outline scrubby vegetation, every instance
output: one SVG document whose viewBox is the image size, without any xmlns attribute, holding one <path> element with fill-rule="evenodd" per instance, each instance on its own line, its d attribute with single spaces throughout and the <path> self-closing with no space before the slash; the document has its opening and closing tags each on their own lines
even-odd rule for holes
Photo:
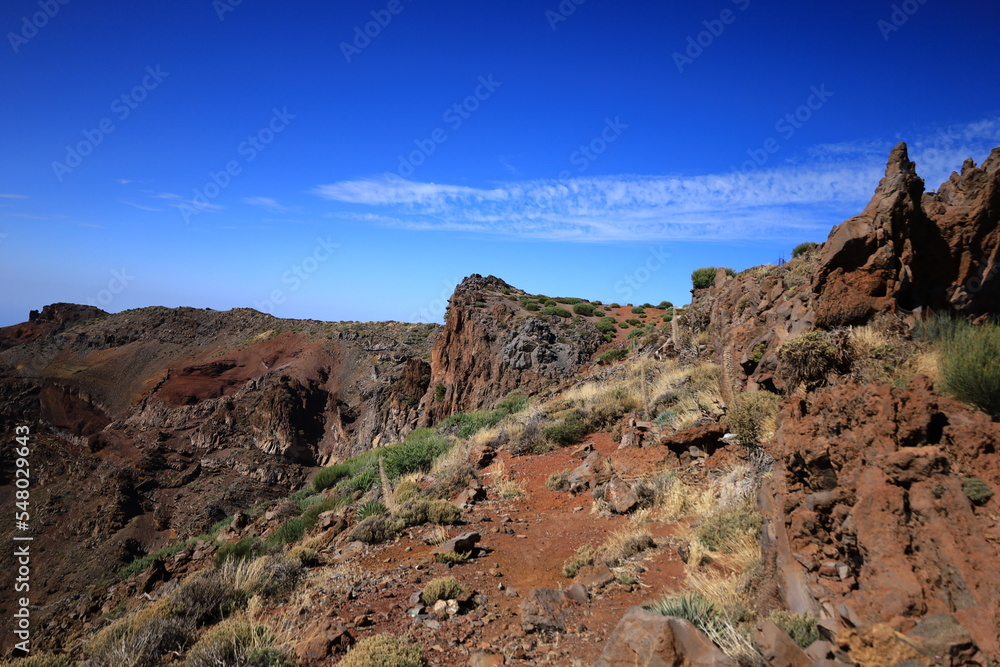
<svg viewBox="0 0 1000 667">
<path fill-rule="evenodd" d="M 800 647 L 805 648 L 809 646 L 820 638 L 816 619 L 807 614 L 796 614 L 781 610 L 773 612 L 770 616 L 771 620 L 785 631 Z"/>
<path fill-rule="evenodd" d="M 804 242 L 795 246 L 791 252 L 791 256 L 793 259 L 798 258 L 818 248 L 820 244 L 813 242 Z"/>
<path fill-rule="evenodd" d="M 952 331 L 940 337 L 941 354 L 940 371 L 944 389 L 956 397 L 991 415 L 995 419 L 1000 418 L 1000 324 L 969 325 L 964 323 L 952 325 Z"/>
<path fill-rule="evenodd" d="M 344 659 L 337 663 L 337 667 L 425 667 L 427 663 L 419 646 L 411 645 L 402 638 L 392 635 L 383 633 L 361 640 L 352 648 Z"/>
<path fill-rule="evenodd" d="M 971 477 L 962 479 L 962 489 L 965 494 L 974 505 L 984 505 L 991 499 L 994 494 L 987 484 L 980 479 L 975 477 Z"/>
<path fill-rule="evenodd" d="M 773 431 L 775 414 L 777 410 L 779 399 L 777 395 L 764 391 L 753 391 L 739 393 L 734 399 L 729 407 L 726 417 L 731 431 L 739 436 L 740 443 L 747 447 L 756 446 Z"/>
<path fill-rule="evenodd" d="M 703 289 L 714 285 L 715 277 L 719 267 L 704 267 L 695 270 L 691 275 L 692 284 L 695 289 Z M 729 268 L 725 268 L 726 275 L 735 276 L 735 271 Z"/>
<path fill-rule="evenodd" d="M 442 577 L 430 581 L 424 588 L 421 594 L 421 600 L 425 605 L 430 606 L 439 600 L 448 600 L 455 599 L 462 595 L 465 591 L 462 585 L 453 577 Z"/>
<path fill-rule="evenodd" d="M 780 365 L 779 371 L 791 390 L 801 384 L 805 384 L 807 388 L 815 387 L 823 381 L 828 373 L 835 368 L 838 355 L 837 350 L 828 341 L 820 331 L 810 331 L 788 341 L 779 347 L 777 354 Z"/>
</svg>

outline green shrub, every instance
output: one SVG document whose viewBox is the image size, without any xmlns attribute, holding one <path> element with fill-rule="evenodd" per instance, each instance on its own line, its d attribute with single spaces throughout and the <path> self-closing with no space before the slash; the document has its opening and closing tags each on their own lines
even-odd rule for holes
<svg viewBox="0 0 1000 667">
<path fill-rule="evenodd" d="M 435 400 L 441 401 L 445 398 L 446 392 L 446 388 L 444 384 L 438 383 L 435 388 Z"/>
<path fill-rule="evenodd" d="M 549 306 L 544 308 L 540 312 L 541 315 L 550 316 L 558 316 L 563 318 L 567 318 L 571 317 L 571 312 L 563 308 L 554 306 Z"/>
<path fill-rule="evenodd" d="M 802 648 L 806 648 L 820 638 L 816 619 L 807 614 L 796 614 L 785 611 L 775 611 L 770 614 L 770 619 L 781 628 Z"/>
<path fill-rule="evenodd" d="M 792 258 L 794 259 L 806 254 L 819 247 L 819 244 L 812 242 L 803 242 L 794 247 L 791 254 Z"/>
<path fill-rule="evenodd" d="M 570 305 L 574 305 L 580 303 L 585 301 L 579 298 L 567 297 L 555 297 L 555 302 Z"/>
<path fill-rule="evenodd" d="M 700 595 L 696 594 L 678 595 L 665 597 L 647 607 L 651 611 L 666 616 L 676 617 L 686 620 L 703 632 L 709 632 L 719 624 L 719 614 L 713 604 Z"/>
<path fill-rule="evenodd" d="M 616 349 L 609 350 L 599 355 L 597 355 L 596 360 L 599 364 L 608 365 L 623 360 L 628 354 L 627 350 L 623 348 L 618 348 Z"/>
<path fill-rule="evenodd" d="M 319 515 L 323 513 L 337 508 L 346 504 L 346 499 L 340 495 L 333 497 L 325 497 L 309 505 L 305 510 L 301 516 L 302 524 L 305 531 L 312 530 L 318 521 Z"/>
<path fill-rule="evenodd" d="M 623 321 L 618 324 L 619 328 L 625 330 L 623 329 L 628 329 L 631 327 L 630 326 L 627 322 Z"/>
<path fill-rule="evenodd" d="M 569 419 L 564 422 L 547 427 L 543 429 L 543 436 L 550 442 L 558 446 L 567 446 L 576 443 L 587 435 L 590 429 L 589 425 L 576 419 Z"/>
<path fill-rule="evenodd" d="M 661 427 L 667 426 L 677 419 L 676 411 L 667 408 L 659 413 L 654 420 L 657 425 Z"/>
<path fill-rule="evenodd" d="M 962 487 L 965 494 L 974 505 L 983 505 L 987 503 L 994 494 L 987 484 L 980 479 L 975 477 L 971 477 L 962 479 Z"/>
<path fill-rule="evenodd" d="M 297 517 L 287 521 L 278 527 L 278 528 L 267 540 L 267 545 L 277 545 L 292 544 L 301 540 L 306 531 L 305 524 L 301 517 Z"/>
<path fill-rule="evenodd" d="M 673 306 L 672 302 L 666 301 L 661 301 L 657 306 L 658 309 L 664 309 L 673 308 Z"/>
<path fill-rule="evenodd" d="M 388 510 L 384 504 L 378 501 L 371 501 L 358 507 L 355 516 L 356 520 L 363 520 L 369 517 L 386 514 Z"/>
<path fill-rule="evenodd" d="M 759 445 L 763 436 L 773 427 L 773 419 L 778 407 L 779 397 L 771 392 L 763 391 L 752 391 L 738 394 L 733 400 L 727 412 L 726 418 L 729 425 L 729 429 L 738 436 L 742 445 L 750 447 Z"/>
<path fill-rule="evenodd" d="M 601 333 L 615 333 L 617 328 L 616 321 L 613 317 L 603 317 L 594 325 Z"/>
<path fill-rule="evenodd" d="M 456 413 L 451 415 L 440 424 L 439 429 L 451 429 L 459 438 L 466 439 L 484 429 L 494 426 L 506 416 L 505 412 L 498 410 L 494 411 L 479 411 L 467 413 Z"/>
<path fill-rule="evenodd" d="M 672 321 L 674 314 L 673 308 L 669 308 L 666 312 L 662 314 L 661 318 L 664 322 L 668 322 Z"/>
<path fill-rule="evenodd" d="M 1000 325 L 984 324 L 977 326 L 960 326 L 949 336 L 941 341 L 942 350 L 940 368 L 943 388 L 960 400 L 966 402 L 996 418 L 1000 418 Z"/>
<path fill-rule="evenodd" d="M 401 528 L 401 522 L 394 520 L 387 515 L 377 515 L 366 518 L 356 525 L 352 531 L 351 540 L 357 540 L 370 545 L 383 543 L 395 537 Z"/>
<path fill-rule="evenodd" d="M 748 534 L 758 537 L 762 526 L 762 518 L 760 514 L 755 508 L 747 507 L 729 509 L 715 514 L 704 521 L 695 531 L 697 539 L 706 547 L 712 551 L 720 553 L 732 553 L 738 548 L 741 538 Z"/>
<path fill-rule="evenodd" d="M 429 522 L 441 525 L 453 525 L 461 519 L 461 511 L 452 503 L 444 499 L 437 499 L 421 498 L 408 503 L 397 511 L 396 518 L 406 527 L 418 525 Z"/>
<path fill-rule="evenodd" d="M 583 316 L 590 316 L 594 315 L 595 309 L 593 305 L 589 303 L 582 302 L 573 305 L 573 313 Z"/>
<path fill-rule="evenodd" d="M 537 301 L 531 300 L 521 301 L 523 307 L 527 310 L 531 312 L 536 312 L 540 310 L 541 306 Z"/>
<path fill-rule="evenodd" d="M 403 639 L 390 634 L 382 633 L 359 641 L 337 665 L 337 667 L 423 667 L 427 664 L 420 647 L 408 643 Z"/>
<path fill-rule="evenodd" d="M 827 374 L 835 368 L 837 351 L 824 337 L 820 331 L 810 331 L 784 343 L 778 348 L 777 355 L 780 364 L 779 371 L 792 390 L 801 383 L 805 383 L 808 388 L 813 388 L 823 380 Z"/>
<path fill-rule="evenodd" d="M 453 577 L 442 577 L 433 580 L 426 585 L 421 594 L 421 600 L 426 606 L 430 606 L 439 600 L 446 600 L 455 599 L 462 595 L 465 591 L 461 584 Z"/>
<path fill-rule="evenodd" d="M 575 554 L 568 559 L 562 566 L 562 573 L 568 578 L 574 578 L 582 568 L 593 564 L 596 553 L 596 549 L 589 543 L 578 548 Z"/>
<path fill-rule="evenodd" d="M 621 307 L 619 303 L 615 302 L 614 302 L 609 305 L 610 308 L 619 308 Z"/>
<path fill-rule="evenodd" d="M 350 475 L 350 467 L 345 464 L 337 464 L 321 469 L 315 476 L 312 483 L 313 488 L 318 492 L 334 486 L 340 480 Z"/>
<path fill-rule="evenodd" d="M 644 306 L 640 306 L 638 307 L 633 307 L 630 311 L 634 314 L 642 314 L 646 311 Z"/>
<path fill-rule="evenodd" d="M 472 553 L 460 553 L 453 551 L 443 551 L 435 554 L 435 557 L 438 562 L 455 565 L 464 563 L 468 561 L 472 558 Z"/>
<path fill-rule="evenodd" d="M 691 277 L 694 289 L 702 289 L 711 287 L 714 283 L 718 267 L 705 267 L 694 270 Z M 726 275 L 735 276 L 735 272 L 729 268 L 725 268 Z"/>
<path fill-rule="evenodd" d="M 263 626 L 252 625 L 242 621 L 227 621 L 207 631 L 191 649 L 183 663 L 185 667 L 294 667 L 297 663 L 289 653 L 274 646 L 276 642 L 275 637 Z"/>
<path fill-rule="evenodd" d="M 218 567 L 228 560 L 245 560 L 254 558 L 260 555 L 262 547 L 258 538 L 250 536 L 239 539 L 239 541 L 222 545 L 217 551 L 214 557 L 214 562 Z"/>
<path fill-rule="evenodd" d="M 132 667 L 155 667 L 161 664 L 161 656 L 175 651 L 183 653 L 192 642 L 193 627 L 186 619 L 175 617 L 152 616 L 141 619 L 130 617 L 120 620 L 98 633 L 87 645 L 85 650 L 88 660 L 84 663 L 90 667 L 121 667 L 125 665 Z"/>
<path fill-rule="evenodd" d="M 514 392 L 496 404 L 496 410 L 500 411 L 508 415 L 517 413 L 522 411 L 527 407 L 528 401 L 527 397 L 522 394 Z"/>
</svg>

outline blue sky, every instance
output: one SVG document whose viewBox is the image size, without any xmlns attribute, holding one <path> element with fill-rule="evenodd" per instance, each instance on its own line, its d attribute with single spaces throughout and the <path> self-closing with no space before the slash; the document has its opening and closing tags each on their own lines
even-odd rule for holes
<svg viewBox="0 0 1000 667">
<path fill-rule="evenodd" d="M 704 265 L 750 266 L 774 261 L 801 240 L 824 240 L 831 226 L 858 212 L 872 194 L 892 144 L 905 139 L 931 190 L 968 156 L 980 163 L 1000 141 L 1000 88 L 995 84 L 1000 7 L 986 2 L 871 2 L 805 3 L 726 0 L 687 3 L 578 1 L 472 3 L 396 0 L 279 3 L 260 0 L 181 0 L 171 3 L 64 0 L 9 0 L 0 11 L 0 84 L 5 93 L 0 109 L 0 326 L 26 320 L 28 310 L 56 301 L 92 303 L 113 311 L 142 306 L 255 307 L 279 316 L 337 320 L 439 321 L 452 286 L 469 273 L 495 274 L 528 291 L 627 302 L 688 301 L 690 271 Z"/>
</svg>

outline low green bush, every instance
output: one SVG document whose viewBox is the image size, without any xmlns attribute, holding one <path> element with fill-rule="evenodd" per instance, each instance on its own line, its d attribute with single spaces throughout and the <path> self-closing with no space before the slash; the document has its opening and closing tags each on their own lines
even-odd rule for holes
<svg viewBox="0 0 1000 667">
<path fill-rule="evenodd" d="M 588 317 L 594 315 L 595 311 L 595 308 L 592 304 L 584 302 L 573 304 L 573 313 L 579 315 Z"/>
<path fill-rule="evenodd" d="M 658 309 L 664 309 L 673 308 L 673 306 L 672 302 L 666 301 L 661 301 L 657 306 Z"/>
<path fill-rule="evenodd" d="M 942 339 L 940 369 L 943 389 L 957 398 L 989 414 L 995 419 L 1000 418 L 1000 324 L 983 324 L 976 326 L 959 326 L 949 335 Z"/>
<path fill-rule="evenodd" d="M 797 258 L 810 252 L 819 247 L 819 244 L 814 242 L 804 242 L 795 246 L 792 251 L 791 255 L 793 259 Z"/>
<path fill-rule="evenodd" d="M 425 667 L 427 663 L 419 646 L 409 644 L 402 638 L 386 633 L 382 633 L 364 639 L 358 642 L 337 665 L 337 667 Z"/>
<path fill-rule="evenodd" d="M 594 326 L 602 333 L 615 333 L 617 326 L 616 321 L 614 317 L 604 316 Z"/>
<path fill-rule="evenodd" d="M 315 476 L 312 483 L 313 488 L 318 492 L 320 492 L 335 485 L 343 478 L 349 476 L 351 471 L 349 466 L 344 464 L 337 464 L 321 469 Z"/>
<path fill-rule="evenodd" d="M 573 315 L 569 311 L 563 308 L 555 306 L 547 306 L 540 311 L 540 315 L 551 316 L 558 316 L 564 318 L 569 318 Z"/>
<path fill-rule="evenodd" d="M 448 600 L 455 599 L 462 595 L 465 591 L 464 587 L 453 577 L 442 577 L 430 581 L 424 588 L 421 594 L 421 601 L 427 606 L 431 606 L 439 600 Z"/>
<path fill-rule="evenodd" d="M 820 639 L 817 620 L 808 614 L 796 614 L 785 611 L 773 611 L 770 616 L 771 620 L 780 627 L 802 648 L 806 648 L 816 641 Z"/>
<path fill-rule="evenodd" d="M 588 434 L 590 429 L 589 425 L 581 421 L 574 419 L 570 419 L 561 423 L 550 426 L 543 429 L 543 436 L 550 442 L 558 446 L 567 446 L 576 443 Z"/>
<path fill-rule="evenodd" d="M 608 365 L 622 360 L 627 357 L 628 352 L 625 348 L 616 348 L 597 355 L 596 360 L 599 364 Z"/>
<path fill-rule="evenodd" d="M 630 311 L 634 314 L 642 314 L 646 311 L 644 306 L 640 306 L 638 307 L 633 307 Z"/>
<path fill-rule="evenodd" d="M 249 536 L 240 539 L 239 541 L 222 545 L 217 551 L 214 557 L 214 562 L 218 567 L 228 560 L 246 560 L 256 558 L 262 551 L 262 546 L 259 539 L 253 536 Z"/>
<path fill-rule="evenodd" d="M 714 284 L 716 274 L 719 267 L 705 267 L 694 270 L 691 277 L 694 289 L 702 289 L 710 287 Z M 725 268 L 726 275 L 735 276 L 735 272 L 729 268 Z"/>
<path fill-rule="evenodd" d="M 706 547 L 712 551 L 720 553 L 731 553 L 738 549 L 742 537 L 747 534 L 759 537 L 762 526 L 762 518 L 759 512 L 749 507 L 730 509 L 714 514 L 700 524 L 695 532 L 698 540 Z"/>
<path fill-rule="evenodd" d="M 984 505 L 991 499 L 994 494 L 987 484 L 980 479 L 975 477 L 971 477 L 962 479 L 962 487 L 965 494 L 974 505 Z"/>
<path fill-rule="evenodd" d="M 806 388 L 813 388 L 823 380 L 827 374 L 836 367 L 837 351 L 824 337 L 820 331 L 810 331 L 788 341 L 781 345 L 778 349 L 779 372 L 786 381 L 790 390 L 805 382 Z"/>
<path fill-rule="evenodd" d="M 763 391 L 752 391 L 738 394 L 734 398 L 727 411 L 726 419 L 729 425 L 729 429 L 738 436 L 741 444 L 747 447 L 751 447 L 759 445 L 763 436 L 773 425 L 773 418 L 776 413 L 779 402 L 779 397 L 771 392 Z"/>
</svg>

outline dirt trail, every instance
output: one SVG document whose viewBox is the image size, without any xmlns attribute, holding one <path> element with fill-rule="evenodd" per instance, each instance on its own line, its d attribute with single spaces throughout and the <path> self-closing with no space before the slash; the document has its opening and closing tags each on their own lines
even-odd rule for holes
<svg viewBox="0 0 1000 667">
<path fill-rule="evenodd" d="M 632 525 L 627 516 L 600 517 L 591 513 L 592 498 L 589 493 L 576 495 L 548 490 L 544 483 L 551 473 L 573 468 L 581 461 L 573 456 L 576 446 L 533 456 L 513 457 L 505 451 L 480 475 L 489 497 L 464 512 L 465 525 L 450 527 L 449 537 L 473 529 L 481 534 L 486 555 L 452 567 L 436 562 L 430 555 L 432 547 L 423 541 L 428 528 L 414 528 L 389 545 L 372 548 L 358 561 L 368 582 L 380 582 L 337 608 L 337 616 L 346 621 L 359 620 L 363 626 L 350 630 L 357 639 L 380 632 L 408 633 L 424 647 L 431 665 L 467 665 L 470 653 L 486 649 L 506 654 L 509 664 L 591 664 L 602 651 L 602 643 L 629 606 L 648 603 L 681 587 L 685 569 L 675 550 L 665 545 L 677 525 L 653 523 L 647 526 L 658 547 L 632 559 L 621 569 L 637 578 L 635 585 L 613 582 L 594 592 L 590 602 L 568 606 L 569 633 L 549 637 L 525 634 L 520 625 L 519 605 L 534 587 L 565 588 L 573 582 L 562 574 L 562 564 L 584 544 L 600 545 L 616 531 Z M 486 602 L 473 611 L 441 622 L 439 628 L 408 617 L 409 597 L 433 578 L 453 575 L 462 585 L 486 597 Z M 626 479 L 656 469 L 667 450 L 657 447 L 619 451 L 610 434 L 596 433 L 583 440 L 603 455 L 611 457 L 616 470 Z M 494 488 L 498 468 L 522 486 L 526 494 L 511 500 L 501 499 Z"/>
</svg>

